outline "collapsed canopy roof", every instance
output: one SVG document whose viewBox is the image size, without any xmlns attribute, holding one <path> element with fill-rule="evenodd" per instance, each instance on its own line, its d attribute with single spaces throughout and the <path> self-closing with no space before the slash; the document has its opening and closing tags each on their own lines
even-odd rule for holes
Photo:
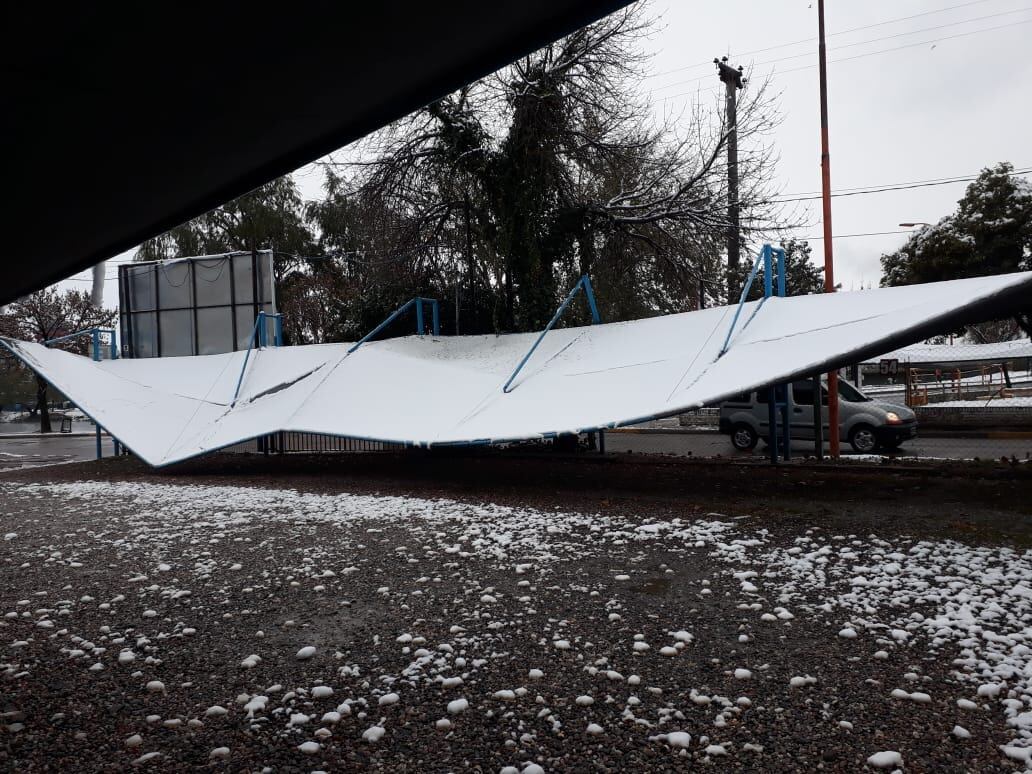
<svg viewBox="0 0 1032 774">
<path fill-rule="evenodd" d="M 471 0 L 399 1 L 375 3 L 292 3 L 269 10 L 232 3 L 182 4 L 16 3 L 5 8 L 5 42 L 0 52 L 3 104 L 4 184 L 11 198 L 5 210 L 5 280 L 0 289 L 0 304 L 86 268 L 315 159 L 623 5 L 629 0 L 522 0 L 510 3 L 487 3 Z"/>
<path fill-rule="evenodd" d="M 980 343 L 960 342 L 956 344 L 915 344 L 882 354 L 878 357 L 864 362 L 876 363 L 881 359 L 895 359 L 903 363 L 918 364 L 977 363 L 998 363 L 1020 358 L 1032 358 L 1032 340 L 1022 339 L 1020 340 L 990 343 Z"/>
<path fill-rule="evenodd" d="M 8 341 L 9 348 L 149 464 L 161 466 L 282 429 L 427 445 L 526 439 L 619 425 L 693 409 L 760 386 L 848 364 L 927 336 L 941 327 L 1004 313 L 1025 302 L 1032 289 L 1032 272 L 859 292 L 770 299 L 746 304 L 726 352 L 720 355 L 734 312 L 734 306 L 627 322 L 551 331 L 506 393 L 503 386 L 536 334 L 437 338 L 411 337 L 369 343 L 349 354 L 346 343 L 264 349 L 249 358 L 236 403 L 234 397 L 246 353 L 99 362 L 36 344 Z"/>
</svg>

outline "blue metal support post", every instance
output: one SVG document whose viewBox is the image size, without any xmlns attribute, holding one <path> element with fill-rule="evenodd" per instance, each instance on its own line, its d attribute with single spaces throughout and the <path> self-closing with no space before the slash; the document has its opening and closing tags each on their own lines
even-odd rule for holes
<svg viewBox="0 0 1032 774">
<path fill-rule="evenodd" d="M 768 389 L 768 446 L 771 463 L 776 465 L 778 461 L 778 444 L 777 421 L 778 412 L 777 399 L 777 385 L 771 385 Z M 764 299 L 771 297 L 773 290 L 772 263 L 772 248 L 768 245 L 764 245 L 762 252 L 762 257 L 764 269 Z"/>
<path fill-rule="evenodd" d="M 782 456 L 787 461 L 791 459 L 791 432 L 788 399 L 788 385 L 773 385 L 768 388 L 768 445 L 771 464 L 777 464 L 779 442 L 782 449 Z M 786 259 L 785 252 L 782 248 L 775 249 L 765 244 L 762 255 L 764 264 L 764 299 L 769 298 L 775 294 L 780 297 L 786 296 Z M 778 432 L 777 421 L 779 413 L 782 425 L 780 436 Z"/>
<path fill-rule="evenodd" d="M 786 295 L 787 273 L 786 258 L 785 249 L 778 248 L 773 251 L 777 254 L 777 295 L 784 298 Z"/>
<path fill-rule="evenodd" d="M 100 361 L 100 336 L 98 328 L 94 328 L 91 332 L 92 351 L 91 356 L 94 361 Z M 101 426 L 95 420 L 96 444 L 96 459 L 102 459 L 102 447 Z"/>
<path fill-rule="evenodd" d="M 235 390 L 231 406 L 235 404 L 240 391 L 248 363 L 251 351 L 255 343 L 255 339 L 261 336 L 260 332 L 264 324 L 265 315 L 264 311 L 260 311 L 257 317 L 250 337 L 248 346 Z"/>
<path fill-rule="evenodd" d="M 754 281 L 762 260 L 766 265 L 769 260 L 769 252 L 771 249 L 769 245 L 764 245 L 761 251 L 754 261 L 753 266 L 743 287 L 740 296 L 737 307 L 723 345 L 719 354 L 718 358 L 724 355 L 727 351 L 733 334 L 746 299 Z M 769 297 L 769 292 L 766 292 L 765 297 Z"/>
<path fill-rule="evenodd" d="M 565 310 L 579 291 L 584 290 L 588 300 L 594 324 L 600 323 L 597 307 L 594 301 L 594 296 L 588 276 L 584 274 L 573 287 L 543 331 L 539 335 L 530 349 L 517 366 L 503 386 L 503 393 L 510 393 L 509 388 L 515 378 L 526 364 L 545 336 L 557 322 Z"/>
<path fill-rule="evenodd" d="M 581 277 L 580 281 L 583 285 L 583 288 L 589 305 L 589 309 L 592 316 L 593 324 L 599 324 L 601 321 L 591 281 L 589 276 L 586 274 Z"/>
<path fill-rule="evenodd" d="M 420 336 L 425 334 L 423 307 L 424 302 L 430 303 L 432 307 L 432 323 L 434 336 L 439 335 L 439 301 L 415 296 L 396 310 L 349 349 L 348 354 L 352 353 L 388 326 L 411 307 L 415 304 L 417 319 L 417 332 Z"/>
<path fill-rule="evenodd" d="M 773 250 L 770 245 L 764 245 L 762 254 L 764 266 L 764 297 L 769 299 L 773 294 L 773 279 L 772 275 L 773 259 Z"/>
<path fill-rule="evenodd" d="M 781 406 L 783 429 L 783 458 L 787 461 L 791 461 L 791 444 L 790 415 L 788 401 L 788 395 L 789 385 L 782 385 L 783 402 Z M 784 249 L 779 248 L 774 250 L 777 257 L 776 267 L 777 275 L 777 295 L 783 298 L 786 294 L 786 257 Z"/>
</svg>

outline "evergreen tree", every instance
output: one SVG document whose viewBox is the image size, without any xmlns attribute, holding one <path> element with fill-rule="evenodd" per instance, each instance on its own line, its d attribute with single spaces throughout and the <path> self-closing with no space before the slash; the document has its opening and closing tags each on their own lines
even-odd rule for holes
<svg viewBox="0 0 1032 774">
<path fill-rule="evenodd" d="M 786 295 L 793 296 L 824 293 L 824 268 L 813 261 L 809 242 L 791 239 L 779 245 L 785 250 L 786 278 Z M 765 277 L 762 261 L 747 296 L 747 300 L 755 300 L 763 297 Z M 741 265 L 739 287 L 743 287 L 753 266 L 749 263 Z"/>
<path fill-rule="evenodd" d="M 916 231 L 898 251 L 882 256 L 882 287 L 992 275 L 1032 269 L 1032 183 L 1013 174 L 1013 164 L 1004 162 L 985 169 L 968 187 L 955 212 L 942 218 L 939 222 Z M 1032 302 L 1028 311 L 1018 316 L 1018 324 L 1032 337 Z"/>
</svg>

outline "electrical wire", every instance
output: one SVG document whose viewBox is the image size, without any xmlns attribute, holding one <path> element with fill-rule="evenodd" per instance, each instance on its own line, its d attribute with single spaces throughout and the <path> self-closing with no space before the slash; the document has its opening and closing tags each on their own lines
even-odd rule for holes
<svg viewBox="0 0 1032 774">
<path fill-rule="evenodd" d="M 849 234 L 842 234 L 832 235 L 832 239 L 838 239 L 875 236 L 890 235 L 908 233 L 913 233 L 915 231 L 908 229 L 900 230 L 878 232 L 869 232 Z M 822 240 L 825 238 L 822 236 L 794 237 L 789 237 L 797 241 L 815 241 Z"/>
<path fill-rule="evenodd" d="M 861 189 L 849 189 L 831 193 L 831 197 L 838 197 L 862 195 L 945 185 L 962 182 L 969 182 L 977 179 L 978 175 L 974 176 L 891 185 Z M 795 198 L 774 198 L 764 203 L 787 203 L 816 200 L 822 198 L 822 193 L 815 192 L 811 195 L 795 196 Z M 1023 175 L 1032 174 L 1032 168 L 1012 171 L 1011 175 Z"/>
<path fill-rule="evenodd" d="M 948 176 L 939 178 L 935 178 L 879 184 L 873 184 L 848 188 L 838 188 L 832 189 L 832 194 L 896 186 L 901 186 L 922 183 L 943 183 L 967 181 L 976 179 L 978 175 L 967 173 L 965 174 Z M 1021 165 L 1009 174 L 1018 175 L 1027 174 L 1032 171 L 1032 165 Z M 821 191 L 807 191 L 782 194 L 778 196 L 805 196 L 821 194 Z"/>
<path fill-rule="evenodd" d="M 830 52 L 884 41 L 957 26 L 983 20 L 1030 11 L 1032 7 L 1021 8 L 974 18 L 920 29 L 841 45 L 826 49 Z M 804 53 L 796 54 L 760 62 L 753 63 L 751 67 L 759 67 L 800 58 L 813 56 L 813 52 L 809 51 Z M 701 76 L 701 77 L 678 81 L 653 88 L 656 92 L 702 79 L 710 76 Z M 975 30 L 964 34 L 971 34 L 992 29 L 998 29 L 1007 25 L 1001 25 L 1000 27 Z"/>
<path fill-rule="evenodd" d="M 1032 19 L 1028 19 L 978 30 L 927 40 L 912 43 L 828 61 L 829 65 L 892 52 L 905 49 L 966 37 L 977 34 L 1013 28 L 1020 25 L 1032 23 Z M 817 62 L 799 67 L 782 70 L 773 70 L 771 74 L 783 75 L 788 73 L 817 68 Z M 697 94 L 694 90 L 659 98 L 663 102 L 682 97 Z M 713 76 L 708 75 L 684 81 L 683 84 L 705 80 Z"/>
<path fill-rule="evenodd" d="M 940 9 L 933 10 L 849 29 L 837 32 L 830 33 L 825 37 L 833 37 L 838 36 L 921 17 L 945 12 L 974 5 L 982 4 L 991 0 L 971 0 L 973 1 Z M 745 56 L 818 41 L 818 38 L 808 38 L 789 43 L 785 43 L 763 48 L 741 52 L 736 56 Z M 707 61 L 681 67 L 645 76 L 649 78 L 657 77 L 700 67 L 712 65 L 712 59 Z"/>
</svg>

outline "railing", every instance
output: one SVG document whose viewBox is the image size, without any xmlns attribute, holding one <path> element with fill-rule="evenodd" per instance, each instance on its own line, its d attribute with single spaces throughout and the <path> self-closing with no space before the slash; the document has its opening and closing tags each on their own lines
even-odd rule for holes
<svg viewBox="0 0 1032 774">
<path fill-rule="evenodd" d="M 100 334 L 106 334 L 110 336 L 110 359 L 117 359 L 117 347 L 114 328 L 105 328 L 95 327 L 93 328 L 85 329 L 72 333 L 43 341 L 43 345 L 48 347 L 54 344 L 82 336 L 87 335 L 91 336 L 92 342 L 92 351 L 91 355 L 93 360 L 98 361 L 102 360 L 101 353 L 101 349 Z"/>
</svg>

